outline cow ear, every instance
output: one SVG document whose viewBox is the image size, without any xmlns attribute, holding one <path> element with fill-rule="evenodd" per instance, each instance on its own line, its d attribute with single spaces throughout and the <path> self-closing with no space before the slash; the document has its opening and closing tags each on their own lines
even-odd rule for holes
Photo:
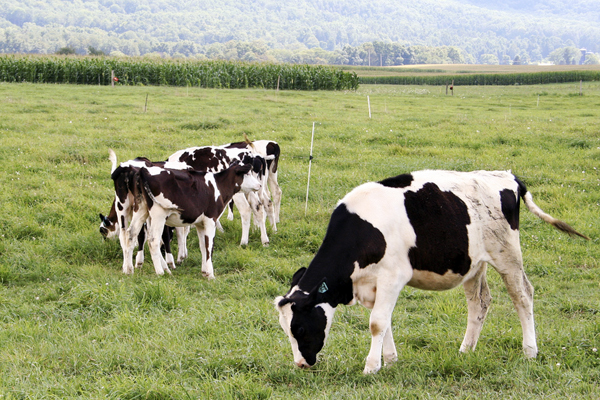
<svg viewBox="0 0 600 400">
<path fill-rule="evenodd" d="M 287 304 L 292 302 L 292 300 L 288 298 L 281 296 L 280 296 L 275 299 L 274 303 L 278 309 L 286 305 Z"/>
<path fill-rule="evenodd" d="M 291 286 L 292 288 L 297 285 L 300 280 L 303 276 L 307 269 L 306 267 L 303 267 L 296 271 L 296 272 L 293 276 L 291 282 Z"/>
<path fill-rule="evenodd" d="M 99 213 L 99 214 L 100 219 L 103 223 L 105 218 L 102 213 Z"/>
<path fill-rule="evenodd" d="M 329 290 L 327 283 L 327 279 L 323 277 L 323 280 L 312 289 L 309 294 L 307 298 L 309 304 L 314 304 L 312 305 L 318 304 L 324 302 L 325 295 Z"/>
<path fill-rule="evenodd" d="M 247 174 L 250 170 L 251 170 L 252 166 L 251 164 L 245 164 L 243 165 L 237 165 L 234 167 L 235 169 L 236 174 L 241 175 Z"/>
</svg>

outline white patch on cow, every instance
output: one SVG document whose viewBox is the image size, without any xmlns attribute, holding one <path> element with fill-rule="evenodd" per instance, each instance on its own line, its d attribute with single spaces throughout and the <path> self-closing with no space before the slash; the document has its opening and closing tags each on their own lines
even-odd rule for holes
<svg viewBox="0 0 600 400">
<path fill-rule="evenodd" d="M 191 170 L 192 168 L 187 164 L 182 162 L 174 161 L 168 161 L 164 163 L 164 168 L 168 169 L 183 170 Z"/>
<path fill-rule="evenodd" d="M 170 174 L 171 173 L 167 170 L 166 170 L 163 168 L 155 166 L 151 166 L 153 167 L 145 167 L 146 171 L 147 170 L 150 175 L 155 176 L 161 174 L 162 172 L 166 172 Z"/>
<path fill-rule="evenodd" d="M 141 168 L 146 166 L 146 162 L 142 161 L 130 160 L 129 161 L 123 162 L 119 165 L 123 168 L 132 167 L 138 168 Z"/>
<path fill-rule="evenodd" d="M 218 189 L 214 176 L 215 175 L 211 173 L 209 174 L 205 174 L 205 178 L 204 176 L 205 182 L 207 187 L 212 187 L 214 190 L 214 195 L 215 203 L 221 197 L 221 193 Z"/>
</svg>

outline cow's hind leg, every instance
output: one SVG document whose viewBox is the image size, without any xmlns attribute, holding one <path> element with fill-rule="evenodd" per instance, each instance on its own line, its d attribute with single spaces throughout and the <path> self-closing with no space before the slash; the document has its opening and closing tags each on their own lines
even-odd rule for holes
<svg viewBox="0 0 600 400">
<path fill-rule="evenodd" d="M 464 289 L 467 301 L 468 309 L 468 319 L 466 332 L 462 343 L 460 347 L 460 352 L 466 352 L 475 349 L 488 309 L 492 299 L 489 290 L 486 279 L 486 275 L 487 263 L 483 262 L 478 266 L 479 270 L 476 275 L 464 283 Z"/>
<path fill-rule="evenodd" d="M 523 350 L 526 356 L 530 358 L 536 357 L 537 351 L 533 306 L 533 295 L 534 291 L 533 287 L 526 277 L 523 266 L 522 257 L 517 234 L 512 247 L 506 246 L 504 250 L 498 258 L 490 262 L 501 275 L 505 284 L 510 297 L 517 311 L 521 324 L 523 335 Z"/>
<path fill-rule="evenodd" d="M 528 280 L 522 268 L 514 273 L 501 274 L 509 294 L 519 316 L 523 333 L 523 350 L 526 356 L 530 358 L 536 357 L 538 351 L 536 341 L 533 306 L 533 294 L 534 290 L 532 285 Z"/>
<path fill-rule="evenodd" d="M 164 219 L 159 219 L 153 218 L 151 222 L 147 224 L 148 228 L 148 244 L 155 271 L 157 275 L 163 275 L 165 271 L 170 274 L 171 272 L 167 265 L 165 260 L 162 255 L 161 250 L 161 239 L 164 228 Z"/>
</svg>

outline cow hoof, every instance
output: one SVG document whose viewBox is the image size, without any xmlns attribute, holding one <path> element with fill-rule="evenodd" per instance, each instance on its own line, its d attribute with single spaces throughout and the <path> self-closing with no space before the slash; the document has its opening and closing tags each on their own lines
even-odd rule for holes
<svg viewBox="0 0 600 400">
<path fill-rule="evenodd" d="M 203 272 L 202 271 L 203 276 L 207 278 L 209 280 L 214 280 L 215 278 L 214 274 L 210 273 L 210 274 Z"/>
<path fill-rule="evenodd" d="M 365 367 L 364 371 L 363 369 L 363 374 L 365 375 L 374 374 L 378 372 L 380 368 L 380 367 L 371 368 L 369 367 Z"/>
<path fill-rule="evenodd" d="M 270 242 L 268 241 L 266 242 L 264 242 L 262 243 L 263 247 L 269 247 Z"/>
</svg>

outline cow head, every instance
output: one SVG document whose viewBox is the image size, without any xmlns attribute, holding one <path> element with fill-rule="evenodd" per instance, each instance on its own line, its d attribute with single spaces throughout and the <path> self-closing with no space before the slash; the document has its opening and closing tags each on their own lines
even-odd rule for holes
<svg viewBox="0 0 600 400">
<path fill-rule="evenodd" d="M 118 222 L 114 222 L 107 217 L 100 213 L 99 216 L 101 221 L 99 229 L 100 232 L 105 239 L 111 239 L 117 236 L 119 228 Z"/>
<path fill-rule="evenodd" d="M 328 290 L 326 280 L 322 281 L 308 293 L 300 290 L 297 284 L 307 268 L 301 268 L 294 276 L 292 280 L 292 287 L 286 296 L 280 296 L 275 299 L 275 305 L 279 313 L 279 323 L 288 336 L 291 344 L 295 364 L 303 369 L 313 366 L 317 360 L 317 355 L 325 344 L 332 322 L 335 310 L 330 304 L 325 301 L 325 294 Z"/>
<path fill-rule="evenodd" d="M 241 191 L 246 194 L 251 192 L 260 190 L 262 186 L 261 181 L 257 176 L 253 169 L 253 163 L 245 164 L 240 164 L 233 162 L 231 167 L 235 172 L 237 176 L 242 177 L 242 181 L 240 187 Z"/>
</svg>

